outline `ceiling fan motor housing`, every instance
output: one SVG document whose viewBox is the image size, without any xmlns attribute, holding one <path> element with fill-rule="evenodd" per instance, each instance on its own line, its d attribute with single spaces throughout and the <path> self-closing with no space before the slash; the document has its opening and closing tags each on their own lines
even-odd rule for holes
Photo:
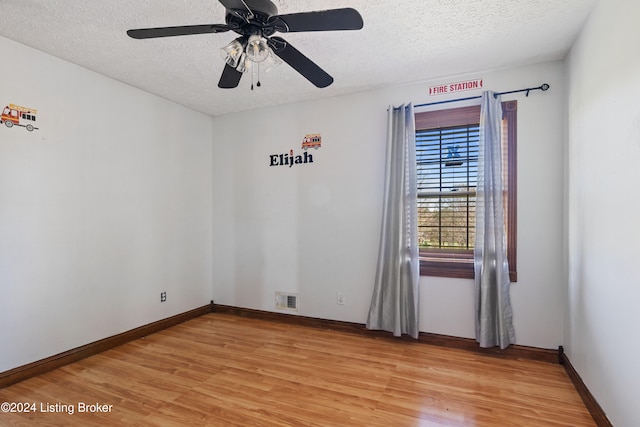
<svg viewBox="0 0 640 427">
<path fill-rule="evenodd" d="M 228 9 L 225 20 L 231 30 L 247 38 L 252 35 L 260 35 L 265 37 L 269 37 L 277 31 L 275 20 L 270 17 L 277 16 L 278 12 L 277 8 L 270 0 L 243 0 L 248 8 L 238 9 Z"/>
<path fill-rule="evenodd" d="M 277 15 L 278 13 L 277 7 L 269 0 L 244 0 L 244 1 L 251 11 L 255 13 L 260 13 L 268 17 Z"/>
</svg>

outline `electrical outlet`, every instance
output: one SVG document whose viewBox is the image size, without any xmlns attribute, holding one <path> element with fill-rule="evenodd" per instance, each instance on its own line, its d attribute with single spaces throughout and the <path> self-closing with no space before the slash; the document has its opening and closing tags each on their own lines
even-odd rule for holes
<svg viewBox="0 0 640 427">
<path fill-rule="evenodd" d="M 340 305 L 344 305 L 345 303 L 345 298 L 343 293 L 342 292 L 338 292 L 337 295 L 337 304 Z"/>
<path fill-rule="evenodd" d="M 161 292 L 161 302 L 166 302 L 166 298 L 167 298 L 166 294 L 166 290 L 165 292 Z"/>
</svg>

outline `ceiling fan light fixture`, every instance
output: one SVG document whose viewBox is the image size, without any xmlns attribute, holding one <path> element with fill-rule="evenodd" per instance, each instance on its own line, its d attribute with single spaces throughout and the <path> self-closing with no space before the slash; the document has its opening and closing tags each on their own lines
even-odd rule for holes
<svg viewBox="0 0 640 427">
<path fill-rule="evenodd" d="M 248 56 L 243 52 L 241 55 L 239 62 L 236 68 L 237 72 L 244 73 L 249 71 L 251 67 L 251 62 L 252 62 Z"/>
<path fill-rule="evenodd" d="M 261 62 L 267 59 L 270 53 L 270 49 L 265 38 L 259 35 L 251 35 L 248 40 L 247 45 L 245 49 L 247 56 L 252 62 Z"/>
<path fill-rule="evenodd" d="M 234 67 L 234 68 L 238 66 L 242 56 L 244 54 L 243 50 L 244 50 L 243 46 L 237 39 L 234 40 L 224 47 L 220 49 L 221 56 L 229 66 Z"/>
<path fill-rule="evenodd" d="M 266 72 L 268 72 L 273 69 L 282 64 L 283 61 L 275 55 L 271 49 L 269 49 L 269 53 L 267 57 L 262 64 L 261 68 Z"/>
</svg>

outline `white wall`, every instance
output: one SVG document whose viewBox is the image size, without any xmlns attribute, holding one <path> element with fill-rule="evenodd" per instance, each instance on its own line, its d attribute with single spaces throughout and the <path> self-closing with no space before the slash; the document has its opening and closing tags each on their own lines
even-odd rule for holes
<svg viewBox="0 0 640 427">
<path fill-rule="evenodd" d="M 387 106 L 406 102 L 423 103 L 447 98 L 427 96 L 431 84 L 457 81 L 465 76 L 454 76 L 440 80 L 387 88 L 365 93 L 264 109 L 214 118 L 214 299 L 217 303 L 277 312 L 273 298 L 276 291 L 299 293 L 300 315 L 362 323 L 366 321 L 376 268 L 382 200 Z M 518 283 L 511 287 L 517 344 L 556 349 L 562 343 L 564 282 L 562 237 L 564 81 L 562 62 L 554 62 L 510 70 L 479 73 L 468 78 L 484 78 L 485 89 L 500 91 L 550 84 L 549 92 L 532 92 L 528 99 L 522 94 L 502 98 L 519 100 L 518 127 Z M 421 331 L 473 338 L 473 281 L 425 277 L 421 281 Z M 269 154 L 288 153 L 291 148 L 299 155 L 302 139 L 306 133 L 321 133 L 323 147 L 313 152 L 314 163 L 289 167 L 269 167 Z M 337 292 L 344 292 L 346 305 L 337 305 Z M 459 93 L 452 97 L 480 95 L 476 91 Z"/>
<path fill-rule="evenodd" d="M 636 269 L 640 258 L 640 226 L 638 220 L 640 205 L 638 186 L 640 178 L 640 58 L 638 51 L 640 4 L 635 0 L 613 0 L 598 3 L 567 59 L 568 103 L 568 229 L 568 296 L 565 346 L 570 360 L 613 424 L 621 427 L 638 425 L 640 409 L 637 403 L 640 389 L 638 326 L 640 322 L 640 280 Z"/>
<path fill-rule="evenodd" d="M 206 304 L 211 300 L 212 213 L 211 118 L 0 37 L 3 77 L 0 81 L 0 107 L 12 103 L 38 109 L 38 130 L 29 133 L 25 128 L 0 126 L 0 372 Z M 160 292 L 167 291 L 168 301 L 160 304 Z"/>
</svg>

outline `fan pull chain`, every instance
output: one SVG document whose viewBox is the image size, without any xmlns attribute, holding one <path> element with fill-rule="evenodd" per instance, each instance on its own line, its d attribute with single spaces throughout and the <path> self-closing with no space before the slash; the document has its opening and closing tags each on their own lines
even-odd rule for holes
<svg viewBox="0 0 640 427">
<path fill-rule="evenodd" d="M 251 90 L 254 90 L 254 75 L 256 74 L 256 70 L 255 69 L 257 69 L 257 82 L 255 86 L 258 87 L 262 86 L 261 85 L 260 78 L 260 67 L 259 69 L 260 64 L 258 63 L 255 64 L 255 68 L 254 70 L 252 67 L 251 76 Z"/>
<path fill-rule="evenodd" d="M 260 79 L 260 65 L 258 62 L 257 67 L 257 87 L 259 87 L 261 86 Z"/>
</svg>

